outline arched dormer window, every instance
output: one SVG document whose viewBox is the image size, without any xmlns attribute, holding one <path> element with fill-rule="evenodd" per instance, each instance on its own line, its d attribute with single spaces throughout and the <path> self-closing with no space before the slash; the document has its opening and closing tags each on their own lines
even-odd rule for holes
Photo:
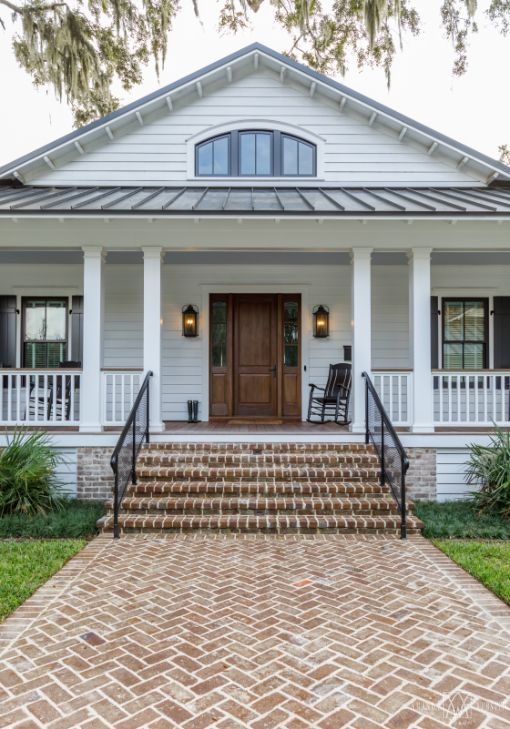
<svg viewBox="0 0 510 729">
<path fill-rule="evenodd" d="M 274 130 L 255 130 L 233 131 L 216 136 L 197 144 L 195 148 L 195 172 L 197 176 L 212 177 L 231 176 L 238 177 L 298 177 L 303 176 L 310 177 L 316 175 L 316 145 L 293 135 Z"/>
</svg>

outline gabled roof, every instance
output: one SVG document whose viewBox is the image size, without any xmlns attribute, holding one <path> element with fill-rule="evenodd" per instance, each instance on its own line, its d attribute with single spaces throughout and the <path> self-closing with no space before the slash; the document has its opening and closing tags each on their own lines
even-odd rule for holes
<svg viewBox="0 0 510 729">
<path fill-rule="evenodd" d="M 396 134 L 400 140 L 406 136 L 429 146 L 429 152 L 443 149 L 458 167 L 474 166 L 478 176 L 489 184 L 496 179 L 510 179 L 510 167 L 414 120 L 338 82 L 259 43 L 253 43 L 158 90 L 1 167 L 0 178 L 16 178 L 23 182 L 23 171 L 36 164 L 46 163 L 51 169 L 55 164 L 49 155 L 62 155 L 74 147 L 78 152 L 83 153 L 82 145 L 99 137 L 105 132 L 111 137 L 111 127 L 118 129 L 134 118 L 143 119 L 143 114 L 163 106 L 171 111 L 174 98 L 181 98 L 184 94 L 198 92 L 200 96 L 207 83 L 216 81 L 220 78 L 231 79 L 234 71 L 250 63 L 254 69 L 263 64 L 280 72 L 282 78 L 287 76 L 308 86 L 312 95 L 316 91 L 338 100 L 341 110 L 347 105 L 366 117 L 371 125 L 376 121 Z"/>
</svg>

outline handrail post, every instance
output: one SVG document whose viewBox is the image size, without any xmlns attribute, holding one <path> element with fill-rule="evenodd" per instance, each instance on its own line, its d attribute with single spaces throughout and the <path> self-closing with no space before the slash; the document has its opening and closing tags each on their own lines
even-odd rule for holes
<svg viewBox="0 0 510 729">
<path fill-rule="evenodd" d="M 401 456 L 401 489 L 400 500 L 401 522 L 400 533 L 401 539 L 406 539 L 407 537 L 406 507 L 406 479 L 407 463 L 403 456 Z"/>
<path fill-rule="evenodd" d="M 118 497 L 119 493 L 118 484 L 118 471 L 116 468 L 115 472 L 114 485 L 114 494 L 113 503 L 114 509 L 113 522 L 114 520 L 113 529 L 113 533 L 114 539 L 120 539 L 119 520 L 119 510 Z"/>
<path fill-rule="evenodd" d="M 145 438 L 147 445 L 150 441 L 150 377 L 147 382 L 146 401 L 147 405 L 146 406 L 146 436 Z"/>
<path fill-rule="evenodd" d="M 136 416 L 132 425 L 132 466 L 131 470 L 132 484 L 137 484 L 136 465 L 136 455 L 137 457 L 136 448 Z"/>
<path fill-rule="evenodd" d="M 380 476 L 380 485 L 384 486 L 386 480 L 385 465 L 385 440 L 384 436 L 385 436 L 384 420 L 381 416 L 381 450 L 380 463 L 381 467 Z"/>
<path fill-rule="evenodd" d="M 370 440 L 369 433 L 369 404 L 368 400 L 369 396 L 369 391 L 368 380 L 365 376 L 365 444 L 368 445 Z"/>
</svg>

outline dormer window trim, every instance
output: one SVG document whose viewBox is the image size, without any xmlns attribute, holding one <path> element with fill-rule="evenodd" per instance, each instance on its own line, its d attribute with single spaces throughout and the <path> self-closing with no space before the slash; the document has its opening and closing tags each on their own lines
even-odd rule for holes
<svg viewBox="0 0 510 729">
<path fill-rule="evenodd" d="M 194 174 L 196 178 L 254 178 L 258 179 L 279 178 L 317 178 L 317 148 L 316 144 L 295 134 L 275 129 L 253 127 L 233 130 L 220 133 L 198 142 L 194 145 Z M 295 156 L 295 166 L 293 170 L 287 171 L 294 158 L 290 159 L 291 149 Z M 220 159 L 216 156 L 221 153 L 226 155 L 226 159 Z M 227 140 L 227 146 L 223 145 L 223 140 Z M 253 159 L 248 158 L 253 153 Z"/>
</svg>

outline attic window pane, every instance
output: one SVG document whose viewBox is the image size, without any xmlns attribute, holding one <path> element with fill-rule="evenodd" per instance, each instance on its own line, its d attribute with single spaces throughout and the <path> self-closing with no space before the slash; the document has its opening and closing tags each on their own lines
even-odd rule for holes
<svg viewBox="0 0 510 729">
<path fill-rule="evenodd" d="M 313 148 L 307 144 L 299 143 L 298 156 L 298 171 L 299 175 L 312 176 L 314 173 L 314 161 Z"/>
<path fill-rule="evenodd" d="M 240 174 L 254 176 L 270 176 L 272 173 L 272 143 L 273 137 L 272 133 L 266 132 L 250 132 L 240 134 Z"/>
<path fill-rule="evenodd" d="M 229 154 L 229 141 L 227 137 L 224 137 L 217 140 L 213 143 L 214 147 L 213 152 L 213 175 L 227 175 L 229 172 L 229 166 L 228 162 Z"/>
<path fill-rule="evenodd" d="M 213 143 L 211 142 L 206 144 L 202 145 L 198 148 L 198 162 L 197 166 L 199 175 L 211 175 L 213 168 Z"/>
<path fill-rule="evenodd" d="M 266 134 L 256 134 L 256 175 L 264 175 L 268 176 L 271 175 L 271 149 L 272 135 Z"/>
<path fill-rule="evenodd" d="M 283 175 L 297 175 L 298 171 L 298 143 L 295 139 L 285 136 L 283 139 Z"/>
<path fill-rule="evenodd" d="M 251 134 L 242 134 L 240 137 L 240 175 L 255 175 L 255 134 L 249 133 Z"/>
</svg>

